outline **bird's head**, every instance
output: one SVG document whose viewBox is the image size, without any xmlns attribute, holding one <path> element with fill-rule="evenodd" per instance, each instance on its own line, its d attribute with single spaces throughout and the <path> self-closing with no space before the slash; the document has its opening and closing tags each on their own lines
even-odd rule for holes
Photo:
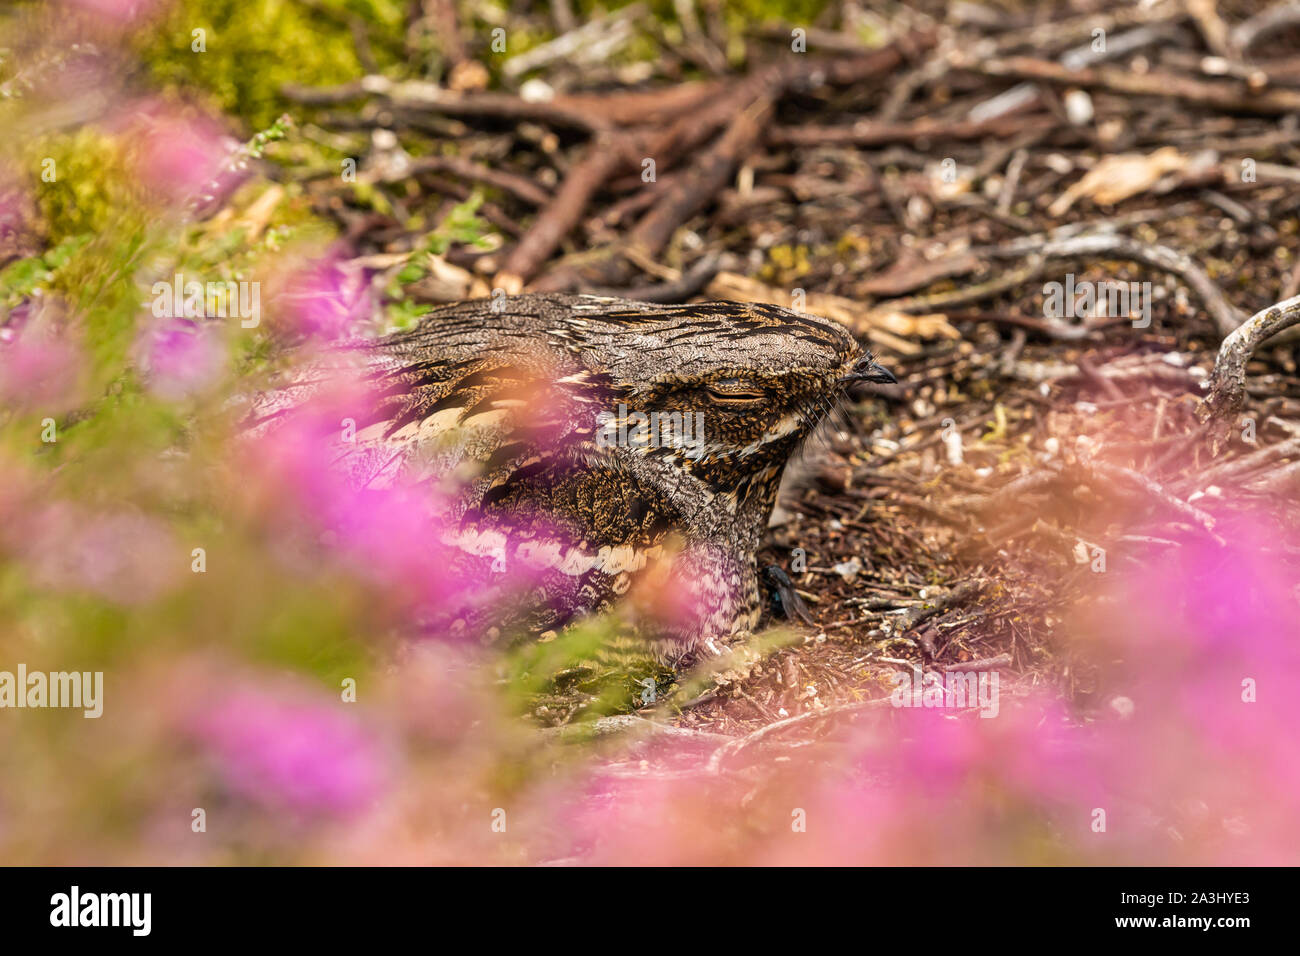
<svg viewBox="0 0 1300 956">
<path fill-rule="evenodd" d="M 608 387 L 597 410 L 596 443 L 619 455 L 652 459 L 688 474 L 739 509 L 752 499 L 770 504 L 784 464 L 856 381 L 894 383 L 894 377 L 874 361 L 845 328 L 829 320 L 772 306 L 718 302 L 676 306 L 610 304 L 595 297 L 575 297 L 570 317 L 551 332 L 578 354 L 586 373 L 601 375 Z"/>
</svg>

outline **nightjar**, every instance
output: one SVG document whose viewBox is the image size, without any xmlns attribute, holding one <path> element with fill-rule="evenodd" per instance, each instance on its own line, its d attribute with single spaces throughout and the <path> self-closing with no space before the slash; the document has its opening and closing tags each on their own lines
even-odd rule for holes
<svg viewBox="0 0 1300 956">
<path fill-rule="evenodd" d="M 411 330 L 347 348 L 363 388 L 355 410 L 356 431 L 336 457 L 357 487 L 426 486 L 446 503 L 446 526 L 433 546 L 446 548 L 451 562 L 480 577 L 484 594 L 518 568 L 528 571 L 528 594 L 477 602 L 476 609 L 430 610 L 428 627 L 463 626 L 468 615 L 547 630 L 624 600 L 658 654 L 672 656 L 706 640 L 756 628 L 763 605 L 756 557 L 785 464 L 854 381 L 894 382 L 844 327 L 825 319 L 772 306 L 722 302 L 664 306 L 601 296 L 528 294 L 459 303 L 430 312 Z M 312 395 L 327 375 L 304 374 L 257 399 L 252 427 L 263 427 Z"/>
</svg>

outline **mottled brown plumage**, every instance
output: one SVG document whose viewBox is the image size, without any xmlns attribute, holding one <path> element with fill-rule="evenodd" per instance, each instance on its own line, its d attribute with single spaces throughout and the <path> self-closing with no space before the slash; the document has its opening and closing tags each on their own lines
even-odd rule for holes
<svg viewBox="0 0 1300 956">
<path fill-rule="evenodd" d="M 659 600 L 680 607 L 652 625 L 665 653 L 756 626 L 761 606 L 755 554 L 770 515 L 784 464 L 854 380 L 893 381 L 840 325 L 771 306 L 724 302 L 662 306 L 597 296 L 523 295 L 455 304 L 429 313 L 416 329 L 359 346 L 369 399 L 358 412 L 356 440 L 340 458 L 356 483 L 370 487 L 413 481 L 455 488 L 452 528 L 443 542 L 501 574 L 520 561 L 541 578 L 530 621 L 537 627 L 559 626 L 581 613 L 606 608 L 671 558 Z M 262 398 L 256 412 L 264 421 L 309 395 L 321 378 L 308 376 Z M 657 413 L 674 428 L 666 440 L 647 443 L 634 413 Z"/>
</svg>

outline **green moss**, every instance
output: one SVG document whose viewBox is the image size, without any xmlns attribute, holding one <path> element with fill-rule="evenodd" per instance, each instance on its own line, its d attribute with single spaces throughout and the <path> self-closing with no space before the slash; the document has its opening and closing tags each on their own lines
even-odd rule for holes
<svg viewBox="0 0 1300 956">
<path fill-rule="evenodd" d="M 743 23 L 761 23 L 767 21 L 778 21 L 795 25 L 805 25 L 813 23 L 829 7 L 829 0 L 725 0 L 724 9 L 727 14 Z"/>
<path fill-rule="evenodd" d="M 441 55 L 435 35 L 427 40 L 433 49 L 406 50 L 406 0 L 312 0 L 311 6 L 299 0 L 178 0 L 170 14 L 138 38 L 138 51 L 154 76 L 170 89 L 209 96 L 213 106 L 242 119 L 250 130 L 264 127 L 292 105 L 279 92 L 282 85 L 332 85 L 354 80 L 365 74 L 351 24 L 363 29 L 380 71 L 392 78 L 440 74 Z M 495 72 L 503 61 L 553 38 L 548 17 L 512 22 L 505 2 L 492 1 L 458 5 L 471 51 L 477 50 L 490 71 Z M 722 12 L 738 45 L 744 28 L 759 23 L 811 24 L 828 8 L 828 0 L 726 0 Z M 655 59 L 659 53 L 657 42 L 647 30 L 610 61 L 616 63 Z M 631 3 L 583 0 L 575 5 L 580 23 Z M 677 29 L 673 0 L 655 0 L 650 5 L 653 17 L 672 32 Z M 490 53 L 488 31 L 496 25 L 508 29 L 508 52 L 503 54 Z M 203 52 L 196 51 L 196 30 L 203 30 Z M 728 53 L 743 58 L 743 44 Z"/>
<path fill-rule="evenodd" d="M 196 223 L 161 214 L 154 197 L 150 197 L 132 170 L 131 142 L 89 128 L 27 142 L 12 155 L 16 167 L 39 172 L 52 160 L 55 177 L 47 182 L 34 172 L 27 177 L 42 234 L 49 240 L 45 252 L 10 263 L 0 272 L 0 306 L 8 310 L 36 292 L 53 294 L 69 304 L 84 329 L 100 388 L 123 375 L 147 291 L 141 287 L 141 276 L 182 273 L 223 280 L 253 279 L 277 251 L 292 242 L 322 244 L 334 235 L 334 227 L 313 214 L 299 186 L 291 183 L 255 232 L 242 218 L 244 209 L 268 189 L 265 181 L 251 180 L 222 213 L 209 220 Z M 271 128 L 248 144 L 254 153 L 288 131 Z M 259 338 L 247 335 L 243 343 L 248 356 L 259 346 Z"/>
<path fill-rule="evenodd" d="M 70 238 L 91 234 L 100 234 L 120 224 L 123 211 L 139 204 L 144 197 L 136 178 L 130 171 L 121 142 L 91 128 L 83 128 L 72 133 L 46 137 L 26 143 L 18 162 L 22 167 L 35 171 L 44 170 L 52 160 L 53 182 L 33 175 L 30 180 L 34 201 L 51 243 L 57 245 Z"/>
<path fill-rule="evenodd" d="M 786 285 L 811 272 L 812 268 L 808 247 L 803 245 L 794 246 L 788 245 L 778 245 L 768 249 L 768 260 L 759 271 L 760 278 L 771 284 Z"/>
<path fill-rule="evenodd" d="M 221 110 L 245 119 L 249 129 L 266 127 L 290 105 L 278 93 L 282 85 L 333 85 L 358 78 L 365 74 L 348 21 L 354 17 L 367 28 L 375 58 L 384 72 L 396 76 L 403 61 L 404 4 L 398 0 L 316 0 L 316 5 L 334 15 L 325 15 L 295 0 L 181 0 L 168 18 L 142 38 L 140 52 L 156 78 L 169 87 L 206 92 Z M 204 52 L 195 52 L 195 30 L 203 29 Z"/>
</svg>

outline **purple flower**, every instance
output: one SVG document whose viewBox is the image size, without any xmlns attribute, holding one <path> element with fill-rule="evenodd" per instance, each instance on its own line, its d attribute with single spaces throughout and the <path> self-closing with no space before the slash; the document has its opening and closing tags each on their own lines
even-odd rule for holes
<svg viewBox="0 0 1300 956">
<path fill-rule="evenodd" d="M 212 327 L 184 319 L 165 319 L 154 324 L 144 331 L 137 344 L 137 357 L 146 374 L 149 390 L 159 397 L 169 400 L 177 400 L 206 391 L 219 381 L 225 368 L 226 353 L 218 334 Z"/>
<path fill-rule="evenodd" d="M 482 530 L 461 528 L 454 480 L 438 485 L 401 469 L 409 462 L 399 449 L 376 441 L 366 428 L 375 403 L 374 384 L 350 381 L 351 372 L 312 367 L 309 388 L 316 389 L 245 445 L 251 486 L 260 490 L 257 507 L 266 508 L 282 559 L 305 570 L 318 570 L 322 551 L 336 568 L 383 596 L 376 604 L 377 613 L 409 615 L 438 634 L 471 636 L 498 614 L 489 613 L 493 606 L 519 600 L 522 593 L 536 587 L 563 550 L 549 544 L 552 528 L 543 518 L 521 519 L 520 527 L 496 525 Z"/>
<path fill-rule="evenodd" d="M 138 19 L 146 16 L 164 4 L 167 0 L 64 0 L 64 3 L 74 8 L 87 11 L 106 21 L 123 26 L 128 26 Z"/>
<path fill-rule="evenodd" d="M 165 524 L 151 517 L 128 512 L 99 514 L 60 501 L 31 512 L 20 512 L 14 520 L 7 522 L 2 534 L 6 543 L 31 569 L 34 580 L 44 587 L 92 594 L 122 606 L 151 602 L 170 590 L 188 559 L 187 553 L 179 549 Z"/>
<path fill-rule="evenodd" d="M 372 313 L 373 305 L 368 279 L 363 269 L 351 265 L 333 255 L 308 265 L 290 277 L 281 298 L 285 316 L 297 333 L 315 339 L 332 340 L 350 337 Z"/>
<path fill-rule="evenodd" d="M 172 204 L 210 204 L 228 195 L 245 175 L 230 164 L 239 144 L 209 117 L 168 104 L 146 100 L 132 104 L 111 124 L 111 128 L 124 137 L 132 151 L 138 180 L 161 202 Z"/>
<path fill-rule="evenodd" d="M 74 406 L 78 400 L 84 368 L 82 354 L 69 341 L 38 328 L 36 322 L 29 318 L 15 334 L 0 336 L 0 403 L 41 412 L 60 413 Z"/>
<path fill-rule="evenodd" d="M 354 718 L 342 710 L 349 704 L 329 703 L 296 690 L 276 692 L 258 688 L 242 688 L 207 708 L 196 721 L 197 734 L 215 761 L 224 783 L 236 794 L 269 807 L 282 807 L 305 814 L 352 815 L 372 804 L 383 788 L 385 766 L 374 740 Z"/>
</svg>

